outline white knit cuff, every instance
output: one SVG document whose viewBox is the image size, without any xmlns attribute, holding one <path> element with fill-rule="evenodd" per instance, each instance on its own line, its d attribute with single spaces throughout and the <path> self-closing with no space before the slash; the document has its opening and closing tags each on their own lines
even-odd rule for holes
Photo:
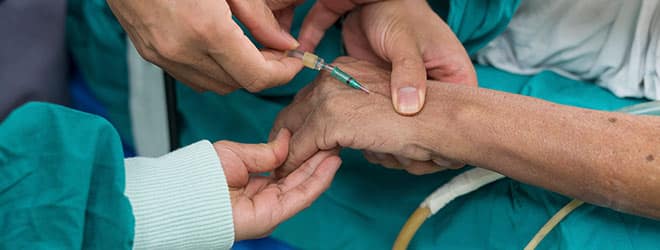
<svg viewBox="0 0 660 250">
<path fill-rule="evenodd" d="M 228 249 L 233 245 L 234 233 L 231 203 L 226 179 L 220 161 L 212 144 L 208 141 L 201 141 L 158 158 L 131 158 L 125 160 L 126 168 L 126 195 L 130 200 L 135 218 L 135 228 L 134 249 Z"/>
</svg>

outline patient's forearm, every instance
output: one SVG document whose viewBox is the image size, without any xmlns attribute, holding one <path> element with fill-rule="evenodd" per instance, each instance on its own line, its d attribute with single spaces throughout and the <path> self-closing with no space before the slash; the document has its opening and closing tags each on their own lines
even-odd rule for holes
<svg viewBox="0 0 660 250">
<path fill-rule="evenodd" d="M 462 160 L 469 164 L 493 170 L 518 180 L 545 188 L 598 205 L 650 217 L 660 218 L 660 117 L 638 116 L 582 109 L 559 105 L 527 97 L 488 90 L 441 84 L 436 84 L 431 87 L 424 112 L 419 117 L 422 131 L 431 132 L 432 136 L 427 137 L 434 152 L 449 152 L 452 158 Z"/>
</svg>

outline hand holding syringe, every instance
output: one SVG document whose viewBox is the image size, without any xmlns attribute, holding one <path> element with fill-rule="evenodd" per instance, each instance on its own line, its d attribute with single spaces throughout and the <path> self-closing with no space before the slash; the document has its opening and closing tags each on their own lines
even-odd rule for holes
<svg viewBox="0 0 660 250">
<path fill-rule="evenodd" d="M 337 67 L 333 65 L 325 63 L 325 60 L 312 53 L 300 51 L 301 50 L 291 50 L 286 52 L 286 56 L 300 58 L 302 61 L 304 66 L 311 69 L 318 70 L 324 70 L 330 73 L 332 77 L 349 86 L 353 88 L 361 90 L 367 93 L 371 92 L 361 84 L 354 78 Z"/>
</svg>

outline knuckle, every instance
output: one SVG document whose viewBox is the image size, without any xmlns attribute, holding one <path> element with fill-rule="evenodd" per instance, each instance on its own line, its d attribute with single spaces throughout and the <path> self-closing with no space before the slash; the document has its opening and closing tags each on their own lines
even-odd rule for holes
<svg viewBox="0 0 660 250">
<path fill-rule="evenodd" d="M 263 90 L 263 88 L 261 82 L 258 78 L 251 78 L 247 80 L 246 80 L 243 86 L 247 91 L 252 92 L 258 92 L 262 90 Z"/>
<path fill-rule="evenodd" d="M 328 99 L 326 99 L 319 103 L 316 111 L 315 115 L 319 120 L 323 120 L 327 125 L 332 125 L 336 121 L 342 117 L 342 113 L 349 113 L 341 111 L 343 110 L 341 103 L 336 103 Z"/>
<path fill-rule="evenodd" d="M 215 33 L 216 29 L 220 28 L 217 23 L 208 20 L 205 18 L 196 17 L 188 21 L 189 25 L 188 26 L 191 30 L 194 35 L 194 39 L 200 41 L 208 41 L 207 37 L 211 34 Z"/>
<path fill-rule="evenodd" d="M 292 104 L 295 104 L 300 103 L 304 101 L 308 101 L 314 94 L 315 91 L 314 90 L 311 85 L 309 85 L 299 91 L 298 94 L 295 95 L 293 101 L 292 99 Z"/>
<path fill-rule="evenodd" d="M 141 57 L 145 59 L 145 60 L 154 64 L 157 64 L 159 61 L 159 57 L 157 53 L 152 49 L 150 48 L 146 48 L 141 46 L 136 48 Z"/>
<path fill-rule="evenodd" d="M 417 69 L 423 63 L 419 58 L 407 57 L 400 57 L 396 59 L 395 59 L 398 65 L 403 68 L 408 69 Z"/>
<path fill-rule="evenodd" d="M 265 74 L 260 74 L 256 75 L 252 75 L 247 78 L 243 83 L 242 86 L 247 90 L 250 92 L 258 92 L 263 90 L 267 88 L 269 84 L 268 83 L 267 79 L 269 79 L 269 77 Z"/>
<path fill-rule="evenodd" d="M 325 98 L 319 103 L 318 108 L 319 112 L 323 114 L 330 115 L 335 113 L 337 108 L 337 105 L 334 105 L 330 98 Z"/>
<path fill-rule="evenodd" d="M 285 169 L 287 173 L 299 167 L 301 164 L 298 159 L 300 158 L 299 155 L 298 150 L 299 150 L 297 145 L 292 144 L 290 147 L 289 154 L 288 154 L 286 162 L 284 164 L 284 169 Z"/>
<path fill-rule="evenodd" d="M 154 44 L 155 52 L 159 55 L 169 60 L 174 61 L 180 61 L 179 59 L 183 56 L 184 52 L 182 48 L 178 42 L 174 41 L 161 41 L 163 40 L 159 41 Z"/>
<path fill-rule="evenodd" d="M 354 145 L 356 141 L 354 136 L 347 135 L 347 133 L 344 133 L 339 130 L 341 129 L 331 128 L 327 128 L 325 134 L 324 139 L 325 139 L 323 144 L 327 148 L 329 148 L 337 145 L 339 146 L 346 147 L 350 147 Z M 334 126 L 337 127 L 339 126 Z"/>
<path fill-rule="evenodd" d="M 218 22 L 216 17 L 223 17 L 227 20 L 231 19 L 231 11 L 229 9 L 223 10 L 212 18 L 196 15 L 185 15 L 181 21 L 186 27 L 189 27 L 191 36 L 187 37 L 192 41 L 201 42 L 205 42 L 208 44 L 215 42 L 214 40 L 223 38 L 223 37 L 231 35 L 236 35 L 233 22 Z"/>
</svg>

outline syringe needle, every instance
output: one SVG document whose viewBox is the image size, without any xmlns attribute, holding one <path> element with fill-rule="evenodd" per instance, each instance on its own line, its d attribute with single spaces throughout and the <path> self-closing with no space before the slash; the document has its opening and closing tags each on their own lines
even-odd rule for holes
<svg viewBox="0 0 660 250">
<path fill-rule="evenodd" d="M 367 88 L 360 84 L 361 85 L 356 85 L 359 89 L 367 93 L 368 94 L 372 93 L 367 89 Z"/>
<path fill-rule="evenodd" d="M 287 56 L 301 59 L 305 67 L 316 70 L 322 70 L 330 72 L 331 76 L 336 79 L 343 83 L 344 83 L 353 88 L 361 90 L 369 94 L 371 93 L 368 89 L 361 84 L 351 76 L 335 66 L 325 63 L 325 60 L 321 58 L 316 55 L 311 53 L 298 50 L 291 50 L 286 52 Z"/>
<path fill-rule="evenodd" d="M 354 78 L 339 68 L 331 65 L 332 69 L 330 73 L 332 77 L 349 86 L 355 89 L 358 89 L 363 91 L 367 93 L 371 92 L 367 89 L 360 83 Z"/>
</svg>

